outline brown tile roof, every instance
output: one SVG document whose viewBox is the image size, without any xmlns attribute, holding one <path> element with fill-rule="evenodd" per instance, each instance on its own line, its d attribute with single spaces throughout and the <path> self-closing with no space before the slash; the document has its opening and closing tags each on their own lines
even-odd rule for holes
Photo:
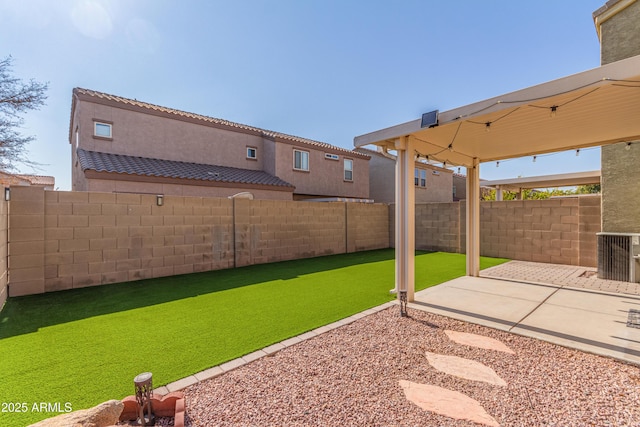
<svg viewBox="0 0 640 427">
<path fill-rule="evenodd" d="M 299 143 L 316 147 L 322 149 L 337 151 L 358 157 L 368 159 L 370 156 L 326 143 L 273 131 L 233 122 L 226 120 L 192 113 L 131 99 L 82 88 L 73 88 L 73 95 L 93 98 L 99 100 L 108 101 L 152 111 L 159 112 L 187 119 L 197 120 L 242 131 L 249 132 L 264 136 L 294 143 Z M 70 130 L 70 141 L 71 139 L 71 128 Z"/>
<path fill-rule="evenodd" d="M 91 170 L 99 172 L 119 173 L 124 174 L 143 176 L 198 180 L 232 184 L 236 183 L 294 188 L 294 186 L 277 177 L 260 170 L 253 170 L 222 166 L 174 161 L 90 151 L 78 148 L 77 152 L 82 171 Z"/>
<path fill-rule="evenodd" d="M 4 171 L 0 171 L 0 184 L 5 186 L 14 185 L 29 185 L 46 187 L 51 186 L 51 187 L 55 186 L 55 177 L 51 176 L 45 176 L 22 174 L 14 174 Z"/>
<path fill-rule="evenodd" d="M 51 176 L 29 175 L 19 174 L 15 176 L 17 176 L 24 179 L 28 181 L 33 185 L 51 186 L 55 186 L 55 177 Z"/>
</svg>

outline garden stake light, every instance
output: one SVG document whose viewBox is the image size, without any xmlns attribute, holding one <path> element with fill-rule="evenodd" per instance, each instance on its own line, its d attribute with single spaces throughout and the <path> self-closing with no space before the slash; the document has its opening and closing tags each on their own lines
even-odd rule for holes
<svg viewBox="0 0 640 427">
<path fill-rule="evenodd" d="M 155 421 L 152 409 L 151 399 L 153 394 L 152 379 L 152 373 L 147 372 L 137 375 L 134 379 L 136 400 L 137 400 L 139 414 L 136 423 L 142 427 L 155 425 Z"/>
</svg>

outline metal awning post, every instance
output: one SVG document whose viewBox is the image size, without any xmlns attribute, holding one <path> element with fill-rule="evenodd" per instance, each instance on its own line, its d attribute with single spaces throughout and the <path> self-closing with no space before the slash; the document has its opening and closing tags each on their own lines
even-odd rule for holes
<svg viewBox="0 0 640 427">
<path fill-rule="evenodd" d="M 466 242 L 466 275 L 471 276 L 478 277 L 480 268 L 480 200 L 479 160 L 474 157 L 472 166 L 467 168 L 467 189 L 466 212 L 467 231 Z"/>
<path fill-rule="evenodd" d="M 413 179 L 415 165 L 413 137 L 402 137 L 395 140 L 395 148 L 397 152 L 396 167 L 396 222 L 395 226 L 396 256 L 395 261 L 396 283 L 401 309 L 401 315 L 406 316 L 406 303 L 414 300 L 415 283 L 414 278 L 415 234 L 415 190 Z"/>
</svg>

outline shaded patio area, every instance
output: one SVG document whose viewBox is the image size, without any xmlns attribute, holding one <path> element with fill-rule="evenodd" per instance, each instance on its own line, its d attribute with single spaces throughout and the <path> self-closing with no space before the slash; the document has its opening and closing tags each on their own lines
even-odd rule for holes
<svg viewBox="0 0 640 427">
<path fill-rule="evenodd" d="M 640 365 L 640 284 L 598 279 L 593 268 L 514 261 L 502 265 L 483 270 L 480 277 L 465 276 L 416 293 L 414 303 L 410 303 L 409 307 L 525 336 L 539 339 L 563 346 Z"/>
</svg>

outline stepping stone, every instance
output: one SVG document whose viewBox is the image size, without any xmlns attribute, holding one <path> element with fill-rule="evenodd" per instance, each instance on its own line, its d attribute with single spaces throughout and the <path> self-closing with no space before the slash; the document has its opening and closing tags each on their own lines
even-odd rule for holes
<svg viewBox="0 0 640 427">
<path fill-rule="evenodd" d="M 500 341 L 492 338 L 479 335 L 449 330 L 445 330 L 446 335 L 453 341 L 459 344 L 461 344 L 481 348 L 483 349 L 499 351 L 511 354 L 515 354 L 516 353 Z"/>
<path fill-rule="evenodd" d="M 499 423 L 485 411 L 483 407 L 475 400 L 461 393 L 432 385 L 421 384 L 403 380 L 398 381 L 402 388 L 407 399 L 424 410 L 459 420 L 466 420 L 492 427 L 500 427 Z"/>
<path fill-rule="evenodd" d="M 503 379 L 499 377 L 493 369 L 479 362 L 455 356 L 448 356 L 427 352 L 426 355 L 430 365 L 437 370 L 457 377 L 474 381 L 481 381 L 492 385 L 501 386 L 507 386 L 507 384 Z"/>
</svg>

